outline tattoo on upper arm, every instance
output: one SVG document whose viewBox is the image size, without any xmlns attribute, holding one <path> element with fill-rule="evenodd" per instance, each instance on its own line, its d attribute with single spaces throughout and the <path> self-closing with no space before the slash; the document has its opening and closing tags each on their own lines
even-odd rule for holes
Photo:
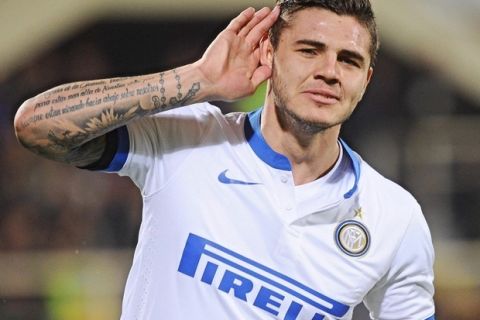
<svg viewBox="0 0 480 320">
<path fill-rule="evenodd" d="M 100 111 L 98 114 L 85 120 L 80 123 L 74 123 L 73 121 L 59 120 L 54 127 L 47 133 L 47 139 L 35 146 L 30 146 L 34 151 L 54 160 L 70 163 L 79 166 L 90 164 L 99 159 L 103 151 L 105 143 L 102 139 L 96 140 L 94 137 L 102 136 L 108 132 L 124 124 L 130 120 L 138 116 L 144 115 L 146 112 L 137 105 L 129 108 L 112 108 Z"/>
<path fill-rule="evenodd" d="M 66 162 L 74 165 L 80 167 L 86 166 L 96 162 L 101 158 L 106 147 L 106 136 L 102 135 L 83 144 L 78 147 L 71 150 L 66 158 Z"/>
</svg>

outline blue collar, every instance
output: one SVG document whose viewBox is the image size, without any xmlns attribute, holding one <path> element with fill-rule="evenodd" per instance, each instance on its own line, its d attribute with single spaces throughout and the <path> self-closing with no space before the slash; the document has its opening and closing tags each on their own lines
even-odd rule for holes
<svg viewBox="0 0 480 320">
<path fill-rule="evenodd" d="M 245 136 L 251 148 L 260 159 L 273 168 L 286 171 L 291 171 L 291 166 L 289 160 L 283 155 L 273 150 L 264 139 L 261 132 L 260 123 L 262 108 L 248 113 L 244 125 Z M 344 196 L 345 200 L 349 198 L 357 191 L 360 174 L 360 161 L 358 157 L 350 147 L 341 139 L 339 139 L 344 151 L 348 156 L 350 160 L 355 177 L 355 181 L 353 186 Z"/>
</svg>

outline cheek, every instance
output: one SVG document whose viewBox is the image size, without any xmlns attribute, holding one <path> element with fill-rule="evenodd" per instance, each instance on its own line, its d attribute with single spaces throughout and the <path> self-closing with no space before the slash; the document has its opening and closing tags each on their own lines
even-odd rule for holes
<svg viewBox="0 0 480 320">
<path fill-rule="evenodd" d="M 314 63 L 313 61 L 308 61 L 299 57 L 300 56 L 293 54 L 287 55 L 279 55 L 278 58 L 277 67 L 278 71 L 282 78 L 288 81 L 288 85 L 293 87 L 297 86 L 299 82 L 305 81 L 309 76 L 313 67 Z"/>
<path fill-rule="evenodd" d="M 361 99 L 363 95 L 366 85 L 366 78 L 364 77 L 359 77 L 346 82 L 345 83 L 345 89 L 348 90 L 348 95 L 350 98 L 354 103 L 358 103 Z"/>
<path fill-rule="evenodd" d="M 295 90 L 300 79 L 300 74 L 295 69 L 293 65 L 289 63 L 290 64 L 284 64 L 280 67 L 277 66 L 274 70 L 273 78 L 276 83 L 278 88 L 282 90 L 282 94 L 288 96 L 292 94 Z"/>
</svg>

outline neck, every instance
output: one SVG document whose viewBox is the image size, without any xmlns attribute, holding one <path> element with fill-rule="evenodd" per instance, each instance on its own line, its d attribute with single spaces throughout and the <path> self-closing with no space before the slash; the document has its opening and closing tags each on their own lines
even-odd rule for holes
<svg viewBox="0 0 480 320">
<path fill-rule="evenodd" d="M 263 137 L 273 150 L 287 157 L 291 165 L 293 178 L 296 185 L 304 184 L 315 180 L 329 172 L 337 160 L 339 155 L 339 149 L 338 140 L 340 125 L 316 133 L 306 132 L 287 125 L 283 125 L 274 104 L 266 103 L 262 113 L 261 122 L 261 129 Z"/>
</svg>

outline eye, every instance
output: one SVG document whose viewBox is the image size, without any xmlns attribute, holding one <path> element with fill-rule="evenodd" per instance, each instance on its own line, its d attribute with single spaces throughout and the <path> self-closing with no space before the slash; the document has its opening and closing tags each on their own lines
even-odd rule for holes
<svg viewBox="0 0 480 320">
<path fill-rule="evenodd" d="M 360 65 L 356 60 L 346 57 L 339 57 L 339 61 L 347 64 L 358 68 L 359 66 L 360 68 Z"/>
<path fill-rule="evenodd" d="M 305 55 L 310 56 L 316 55 L 316 53 L 317 53 L 315 48 L 302 48 L 298 50 L 300 52 Z"/>
</svg>

